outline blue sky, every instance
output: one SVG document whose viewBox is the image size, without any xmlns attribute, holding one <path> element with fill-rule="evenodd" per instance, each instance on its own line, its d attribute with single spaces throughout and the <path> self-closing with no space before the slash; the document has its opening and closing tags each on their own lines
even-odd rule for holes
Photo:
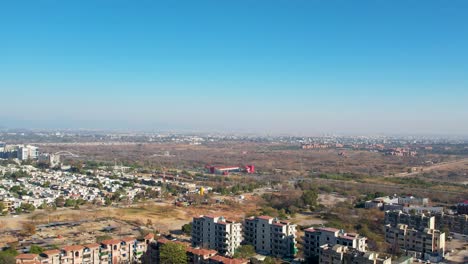
<svg viewBox="0 0 468 264">
<path fill-rule="evenodd" d="M 468 134 L 468 1 L 397 1 L 383 0 L 365 1 L 325 0 L 243 1 L 146 1 L 98 0 L 64 1 L 54 0 L 24 1 L 0 1 L 0 95 L 1 99 L 0 126 L 36 128 L 95 128 L 161 130 L 181 130 L 305 134 L 330 133 L 377 133 Z"/>
</svg>

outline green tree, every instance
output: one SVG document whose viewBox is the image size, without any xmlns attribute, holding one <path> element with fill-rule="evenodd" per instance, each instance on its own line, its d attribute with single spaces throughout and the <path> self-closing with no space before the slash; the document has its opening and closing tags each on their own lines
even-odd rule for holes
<svg viewBox="0 0 468 264">
<path fill-rule="evenodd" d="M 264 264 L 276 264 L 277 262 L 271 257 L 267 256 L 263 261 Z"/>
<path fill-rule="evenodd" d="M 76 201 L 72 199 L 67 199 L 65 202 L 64 206 L 67 207 L 74 207 L 76 205 Z"/>
<path fill-rule="evenodd" d="M 160 263 L 163 264 L 186 264 L 187 262 L 187 258 L 186 251 L 185 247 L 181 244 L 170 242 L 167 243 L 163 245 L 162 246 L 160 252 Z"/>
<path fill-rule="evenodd" d="M 187 235 L 191 235 L 192 231 L 192 223 L 189 223 L 182 226 L 182 232 Z"/>
<path fill-rule="evenodd" d="M 14 264 L 16 263 L 15 256 L 19 255 L 18 254 L 18 253 L 15 249 L 11 247 L 12 248 L 8 248 L 2 251 L 0 251 L 0 263 L 5 264 Z"/>
<path fill-rule="evenodd" d="M 39 254 L 43 252 L 44 250 L 43 248 L 37 245 L 31 245 L 29 252 L 29 253 L 34 254 Z"/>
<path fill-rule="evenodd" d="M 0 202 L 0 214 L 4 214 L 3 215 L 7 213 L 6 208 L 6 207 L 3 202 Z"/>
<path fill-rule="evenodd" d="M 304 191 L 301 197 L 301 198 L 305 205 L 307 205 L 311 207 L 313 207 L 317 205 L 318 194 L 317 191 L 313 190 L 308 190 Z"/>
<path fill-rule="evenodd" d="M 241 258 L 248 259 L 252 257 L 256 254 L 255 249 L 252 245 L 241 245 L 236 251 L 234 255 L 234 258 Z"/>
</svg>

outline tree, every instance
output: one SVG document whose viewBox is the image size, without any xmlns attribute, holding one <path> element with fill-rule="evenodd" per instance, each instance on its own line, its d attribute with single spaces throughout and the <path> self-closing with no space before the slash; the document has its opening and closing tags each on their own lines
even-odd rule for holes
<svg viewBox="0 0 468 264">
<path fill-rule="evenodd" d="M 256 255 L 255 248 L 251 245 L 241 245 L 236 251 L 234 255 L 234 258 L 241 258 L 248 259 Z"/>
<path fill-rule="evenodd" d="M 276 264 L 277 262 L 271 257 L 267 256 L 263 261 L 264 264 Z"/>
<path fill-rule="evenodd" d="M 189 224 L 184 224 L 181 229 L 182 229 L 182 232 L 187 235 L 191 235 L 192 231 L 192 223 L 187 223 Z"/>
<path fill-rule="evenodd" d="M 16 263 L 15 256 L 19 255 L 18 254 L 18 252 L 12 247 L 11 247 L 1 251 L 0 252 L 0 263 L 5 264 L 14 264 Z"/>
<path fill-rule="evenodd" d="M 43 248 L 37 245 L 31 245 L 29 252 L 29 253 L 34 254 L 39 254 L 43 252 L 44 250 Z"/>
<path fill-rule="evenodd" d="M 65 200 L 63 196 L 58 196 L 60 197 L 57 197 L 55 201 L 55 205 L 58 207 L 63 207 L 65 204 Z"/>
<path fill-rule="evenodd" d="M 185 264 L 187 263 L 187 259 L 186 250 L 184 246 L 184 245 L 176 243 L 170 242 L 167 243 L 163 245 L 162 246 L 160 252 L 160 263 L 163 264 Z"/>
<path fill-rule="evenodd" d="M 6 208 L 6 207 L 3 202 L 0 202 L 0 214 L 6 215 L 5 214 L 7 213 Z"/>
<path fill-rule="evenodd" d="M 22 233 L 25 235 L 34 235 L 36 232 L 36 227 L 33 223 L 29 222 L 23 222 L 22 225 Z"/>
<path fill-rule="evenodd" d="M 301 197 L 301 198 L 306 206 L 307 205 L 311 207 L 313 207 L 317 205 L 318 193 L 314 190 L 307 190 L 305 191 L 304 191 Z"/>
</svg>

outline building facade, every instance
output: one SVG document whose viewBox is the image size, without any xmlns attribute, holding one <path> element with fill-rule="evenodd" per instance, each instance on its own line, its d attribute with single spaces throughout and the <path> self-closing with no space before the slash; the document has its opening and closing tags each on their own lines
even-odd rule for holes
<svg viewBox="0 0 468 264">
<path fill-rule="evenodd" d="M 411 228 L 422 230 L 426 228 L 435 229 L 435 216 L 427 215 L 423 213 L 419 214 L 413 214 L 400 211 L 396 210 L 397 211 L 385 211 L 385 224 L 389 224 L 395 227 L 399 224 L 404 224 Z"/>
<path fill-rule="evenodd" d="M 277 257 L 293 257 L 297 252 L 296 243 L 296 225 L 286 221 L 281 221 L 275 218 L 267 216 L 261 216 L 257 217 L 252 217 L 245 219 L 244 232 L 245 243 L 253 245 L 256 251 L 261 254 L 270 255 Z"/>
<path fill-rule="evenodd" d="M 367 238 L 353 233 L 345 233 L 344 230 L 341 230 L 333 228 L 309 228 L 304 230 L 303 245 L 303 249 L 305 257 L 315 257 L 319 255 L 321 246 L 326 245 L 332 247 L 336 245 L 340 245 L 355 249 L 361 252 L 365 252 L 367 249 Z"/>
<path fill-rule="evenodd" d="M 445 233 L 438 231 L 440 230 L 426 228 L 422 231 L 413 228 L 409 228 L 408 225 L 403 224 L 399 224 L 395 227 L 389 224 L 385 226 L 385 239 L 394 249 L 403 251 L 406 255 L 410 255 L 420 259 L 428 259 L 436 257 L 443 258 L 445 251 Z"/>
<path fill-rule="evenodd" d="M 352 248 L 342 245 L 338 245 L 331 246 L 326 244 L 320 247 L 319 252 L 319 263 L 322 264 L 392 264 L 391 256 L 384 255 L 374 252 L 362 252 Z"/>
<path fill-rule="evenodd" d="M 192 236 L 191 241 L 193 247 L 197 247 L 213 249 L 224 255 L 233 256 L 236 250 L 240 245 L 242 241 L 242 224 L 227 220 L 223 217 L 205 216 L 193 217 L 192 228 Z"/>
</svg>

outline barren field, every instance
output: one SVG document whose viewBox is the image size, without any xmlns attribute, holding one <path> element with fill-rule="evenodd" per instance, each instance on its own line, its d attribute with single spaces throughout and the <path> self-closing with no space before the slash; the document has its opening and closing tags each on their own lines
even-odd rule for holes
<svg viewBox="0 0 468 264">
<path fill-rule="evenodd" d="M 88 143 L 58 144 L 51 143 L 40 145 L 41 149 L 46 152 L 69 151 L 80 156 L 81 160 L 115 161 L 137 163 L 141 165 L 156 167 L 166 166 L 171 168 L 186 169 L 202 169 L 206 164 L 223 165 L 234 165 L 255 164 L 258 170 L 264 172 L 275 172 L 288 171 L 288 173 L 315 172 L 343 173 L 347 172 L 374 175 L 387 175 L 401 173 L 412 167 L 422 166 L 428 157 L 405 157 L 385 156 L 380 153 L 365 151 L 346 151 L 346 157 L 339 156 L 339 150 L 303 150 L 294 145 L 284 145 L 268 143 L 244 143 L 234 142 L 232 143 L 216 143 L 203 145 L 169 144 L 146 143 L 140 144 L 131 143 L 111 144 Z M 452 160 L 456 157 L 448 157 L 437 156 L 437 159 L 443 161 Z"/>
</svg>

